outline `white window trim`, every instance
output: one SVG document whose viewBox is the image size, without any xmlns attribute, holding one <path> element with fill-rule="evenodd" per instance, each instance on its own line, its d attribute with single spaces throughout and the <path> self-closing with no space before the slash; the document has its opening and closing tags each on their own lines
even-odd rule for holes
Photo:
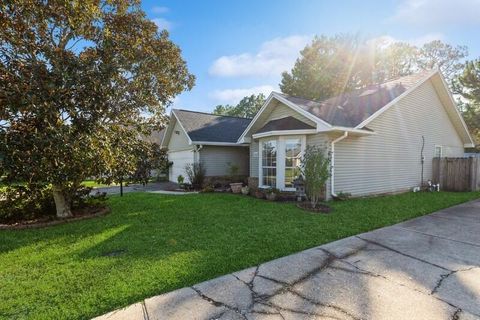
<svg viewBox="0 0 480 320">
<path fill-rule="evenodd" d="M 272 139 L 272 137 L 260 139 L 259 142 L 259 159 L 258 174 L 259 188 L 269 188 L 271 187 L 263 184 L 263 145 L 264 141 L 276 140 L 277 146 L 276 144 L 277 149 L 276 158 L 277 162 L 276 171 L 277 172 L 276 179 L 276 188 L 283 191 L 295 191 L 295 188 L 285 188 L 285 139 L 299 138 L 301 142 L 301 157 L 304 154 L 306 146 L 306 135 L 289 135 L 287 136 L 278 136 Z"/>
<path fill-rule="evenodd" d="M 444 157 L 443 156 L 443 146 L 441 145 L 435 145 L 434 148 L 434 157 L 435 157 L 438 155 L 436 154 L 437 148 L 440 148 L 440 158 Z"/>
</svg>

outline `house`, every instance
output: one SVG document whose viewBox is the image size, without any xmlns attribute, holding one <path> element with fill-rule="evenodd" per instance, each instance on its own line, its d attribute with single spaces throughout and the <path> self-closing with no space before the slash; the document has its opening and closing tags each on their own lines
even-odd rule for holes
<svg viewBox="0 0 480 320">
<path fill-rule="evenodd" d="M 167 149 L 168 159 L 173 163 L 169 170 L 169 180 L 176 183 L 179 174 L 186 178 L 185 168 L 188 164 L 201 163 L 205 169 L 207 177 L 220 177 L 229 175 L 231 167 L 234 166 L 238 168 L 237 175 L 242 176 L 249 176 L 249 143 L 237 143 L 237 141 L 252 119 L 227 116 L 221 116 L 193 111 L 174 109 L 171 113 L 169 124 L 164 133 L 161 142 L 161 146 Z"/>
<path fill-rule="evenodd" d="M 326 199 L 335 196 L 340 192 L 347 192 L 355 196 L 360 196 L 407 191 L 432 178 L 432 158 L 437 157 L 463 157 L 465 148 L 474 147 L 474 142 L 439 70 L 434 70 L 403 77 L 359 90 L 342 94 L 324 101 L 314 101 L 273 92 L 252 120 L 244 119 L 238 125 L 236 120 L 230 120 L 236 125 L 219 127 L 212 122 L 199 120 L 203 125 L 193 126 L 197 129 L 181 129 L 182 120 L 170 125 L 165 137 L 169 141 L 168 130 L 182 132 L 196 131 L 201 127 L 209 133 L 209 141 L 225 139 L 228 135 L 228 144 L 215 146 L 209 159 L 215 158 L 217 166 L 231 158 L 223 156 L 222 148 L 236 146 L 237 150 L 248 151 L 249 164 L 241 168 L 249 168 L 249 185 L 261 187 L 274 187 L 286 191 L 293 191 L 293 181 L 298 175 L 302 153 L 308 145 L 320 146 L 331 159 L 331 175 L 326 186 Z M 194 135 L 193 139 L 184 139 L 183 145 L 191 149 L 202 140 Z M 234 134 L 229 131 L 234 128 L 239 137 L 237 141 L 233 141 Z M 172 162 L 178 156 L 172 150 Z M 202 118 L 215 116 L 201 114 Z M 191 154 L 188 161 L 194 161 Z M 245 130 L 238 133 L 243 125 Z M 174 142 L 175 147 L 182 144 Z"/>
</svg>

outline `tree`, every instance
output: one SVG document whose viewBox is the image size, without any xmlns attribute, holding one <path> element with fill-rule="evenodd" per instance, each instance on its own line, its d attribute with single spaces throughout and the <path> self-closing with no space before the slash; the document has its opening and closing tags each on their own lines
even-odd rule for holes
<svg viewBox="0 0 480 320">
<path fill-rule="evenodd" d="M 329 158 L 325 155 L 325 151 L 317 146 L 307 146 L 307 147 L 301 161 L 301 167 L 300 167 L 304 180 L 307 197 L 311 203 L 312 208 L 316 208 L 322 193 L 325 189 L 325 185 L 330 175 L 330 168 L 329 166 L 330 162 Z"/>
<path fill-rule="evenodd" d="M 449 84 L 452 85 L 452 81 L 461 73 L 465 66 L 464 60 L 468 55 L 468 50 L 466 46 L 454 46 L 444 43 L 438 39 L 425 44 L 419 49 L 419 53 L 416 62 L 419 69 L 427 70 L 432 69 L 439 68 Z"/>
<path fill-rule="evenodd" d="M 238 104 L 234 106 L 228 105 L 217 105 L 212 113 L 219 115 L 235 116 L 240 117 L 249 118 L 253 118 L 257 112 L 258 112 L 265 102 L 265 95 L 261 93 L 257 95 L 253 94 L 249 96 L 244 97 Z"/>
<path fill-rule="evenodd" d="M 283 73 L 280 85 L 282 92 L 291 95 L 317 100 L 324 100 L 342 93 L 362 88 L 374 83 L 379 83 L 394 78 L 411 74 L 419 71 L 440 68 L 450 85 L 452 85 L 452 81 L 463 68 L 463 61 L 467 54 L 467 48 L 462 46 L 453 46 L 437 40 L 427 43 L 419 48 L 403 42 L 386 43 L 382 42 L 365 42 L 355 36 L 346 35 L 331 37 L 322 36 L 314 38 L 312 42 L 304 48 L 291 71 Z"/>
<path fill-rule="evenodd" d="M 170 40 L 167 31 L 159 31 L 154 23 L 147 19 L 137 0 L 95 0 L 56 2 L 47 1 L 7 0 L 0 5 L 0 154 L 4 155 L 0 164 L 8 182 L 19 181 L 34 183 L 52 184 L 58 218 L 72 215 L 68 194 L 80 186 L 81 181 L 89 176 L 110 176 L 114 171 L 115 166 L 128 166 L 137 159 L 127 156 L 142 134 L 148 134 L 150 129 L 160 127 L 164 120 L 164 109 L 177 94 L 190 89 L 194 83 L 194 77 L 189 73 L 179 48 Z M 125 139 L 121 145 L 115 143 L 116 136 Z"/>
<path fill-rule="evenodd" d="M 480 137 L 480 59 L 478 59 L 473 61 L 467 62 L 462 74 L 457 78 L 457 87 L 461 89 L 459 91 L 461 95 L 465 100 L 461 103 L 463 115 L 468 127 L 479 142 Z"/>
<path fill-rule="evenodd" d="M 317 100 L 323 100 L 336 95 L 344 91 L 349 91 L 354 89 L 364 81 L 358 77 L 365 72 L 360 69 L 368 67 L 358 62 L 356 52 L 358 52 L 360 43 L 357 36 L 341 35 L 330 38 L 325 36 L 315 37 L 312 42 L 308 45 L 300 52 L 300 56 L 290 72 L 283 72 L 280 87 L 281 91 L 287 94 Z"/>
</svg>

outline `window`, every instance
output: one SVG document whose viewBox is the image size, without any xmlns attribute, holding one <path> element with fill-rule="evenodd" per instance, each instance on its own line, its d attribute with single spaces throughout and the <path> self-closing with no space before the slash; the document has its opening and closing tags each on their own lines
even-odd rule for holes
<svg viewBox="0 0 480 320">
<path fill-rule="evenodd" d="M 299 168 L 303 152 L 305 147 L 306 136 L 276 136 L 278 137 L 267 138 L 260 141 L 260 148 L 259 152 L 261 156 L 259 168 L 259 177 L 260 185 L 264 187 L 274 187 L 283 190 L 290 190 L 294 189 L 293 182 L 300 174 Z"/>
<path fill-rule="evenodd" d="M 276 187 L 277 169 L 277 140 L 269 140 L 262 143 L 262 185 L 272 187 Z"/>
<path fill-rule="evenodd" d="M 443 149 L 442 146 L 435 146 L 434 158 L 435 157 L 439 158 L 442 157 L 443 153 Z"/>
<path fill-rule="evenodd" d="M 285 163 L 284 186 L 286 188 L 293 188 L 293 181 L 298 177 L 301 158 L 302 147 L 301 138 L 286 138 L 285 141 Z"/>
</svg>

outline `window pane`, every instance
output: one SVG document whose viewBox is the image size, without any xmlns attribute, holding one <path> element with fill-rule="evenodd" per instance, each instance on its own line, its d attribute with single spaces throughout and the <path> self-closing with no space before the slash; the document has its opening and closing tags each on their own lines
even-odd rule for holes
<svg viewBox="0 0 480 320">
<path fill-rule="evenodd" d="M 301 139 L 297 138 L 285 139 L 285 156 L 286 154 L 285 163 L 285 179 L 284 183 L 286 188 L 293 188 L 293 181 L 297 178 L 299 174 L 299 170 L 298 168 L 300 164 L 301 146 Z"/>
<path fill-rule="evenodd" d="M 266 141 L 262 143 L 262 185 L 270 186 L 275 187 L 276 185 L 276 157 L 277 153 L 276 146 L 276 140 L 269 140 L 271 141 Z"/>
</svg>

